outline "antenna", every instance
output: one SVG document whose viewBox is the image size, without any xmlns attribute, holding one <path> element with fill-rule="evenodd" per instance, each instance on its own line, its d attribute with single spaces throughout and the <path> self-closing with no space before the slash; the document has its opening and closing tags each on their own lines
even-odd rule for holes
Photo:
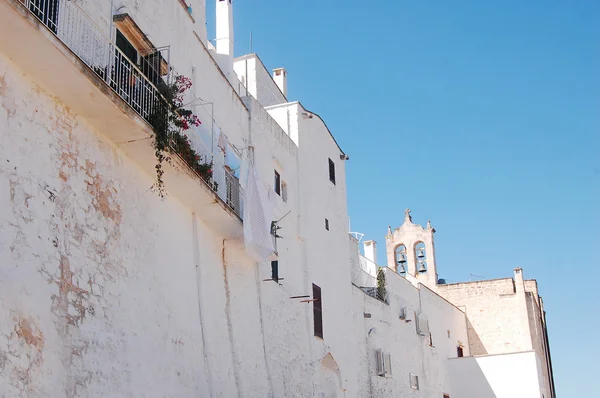
<svg viewBox="0 0 600 398">
<path fill-rule="evenodd" d="M 349 235 L 353 236 L 356 240 L 357 239 L 359 243 L 361 243 L 360 242 L 364 236 L 364 234 L 359 232 L 350 232 L 352 231 L 351 226 L 351 219 L 352 218 L 348 217 L 348 223 Z"/>
<path fill-rule="evenodd" d="M 484 279 L 484 276 L 473 274 L 469 274 L 469 281 L 472 281 L 472 277 L 477 277 L 481 279 Z"/>
<path fill-rule="evenodd" d="M 251 29 L 250 34 L 250 50 L 249 54 L 252 54 L 253 52 L 253 34 Z"/>
</svg>

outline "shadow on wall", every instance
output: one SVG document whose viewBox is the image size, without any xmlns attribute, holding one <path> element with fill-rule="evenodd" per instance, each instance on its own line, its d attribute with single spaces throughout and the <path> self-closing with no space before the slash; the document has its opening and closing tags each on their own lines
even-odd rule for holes
<svg viewBox="0 0 600 398">
<path fill-rule="evenodd" d="M 448 359 L 455 362 L 450 364 L 450 368 L 452 379 L 452 388 L 454 396 L 459 397 L 497 398 L 495 393 L 487 378 L 477 361 L 473 358 L 467 358 Z"/>
<path fill-rule="evenodd" d="M 469 342 L 470 350 L 470 356 L 479 355 L 487 355 L 488 353 L 480 338 L 467 317 L 467 330 Z"/>
<path fill-rule="evenodd" d="M 338 365 L 330 352 L 324 356 L 317 371 L 314 389 L 314 398 L 334 398 L 343 397 L 342 388 L 341 373 Z"/>
</svg>

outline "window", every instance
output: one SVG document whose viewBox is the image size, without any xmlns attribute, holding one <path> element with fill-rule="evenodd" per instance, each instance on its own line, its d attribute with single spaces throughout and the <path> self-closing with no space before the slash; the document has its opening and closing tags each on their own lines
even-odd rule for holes
<svg viewBox="0 0 600 398">
<path fill-rule="evenodd" d="M 276 171 L 274 171 L 274 189 L 275 193 L 281 196 L 281 178 L 280 174 Z"/>
<path fill-rule="evenodd" d="M 116 42 L 116 46 L 124 53 L 131 62 L 137 65 L 138 61 L 138 54 L 137 50 L 126 38 L 121 31 L 117 30 Z"/>
<path fill-rule="evenodd" d="M 443 398 L 450 398 L 450 395 L 448 394 L 443 394 Z"/>
<path fill-rule="evenodd" d="M 415 374 L 410 373 L 410 387 L 415 390 L 419 390 L 419 385 L 418 376 Z"/>
<path fill-rule="evenodd" d="M 276 282 L 280 281 L 279 280 L 278 273 L 278 262 L 276 259 L 275 261 L 271 261 L 272 279 Z"/>
<path fill-rule="evenodd" d="M 328 230 L 330 229 L 329 227 L 329 220 L 327 219 L 325 219 L 325 226 L 326 230 L 330 231 Z"/>
<path fill-rule="evenodd" d="M 287 203 L 287 198 L 288 200 L 287 193 L 287 183 L 283 181 L 282 180 L 281 187 L 281 196 L 283 201 Z"/>
<path fill-rule="evenodd" d="M 313 292 L 313 306 L 314 328 L 314 335 L 318 337 L 323 338 L 323 326 L 322 309 L 321 288 L 314 284 L 312 284 Z"/>
<path fill-rule="evenodd" d="M 464 355 L 463 347 L 461 346 L 457 346 L 457 357 L 463 357 Z"/>
<path fill-rule="evenodd" d="M 330 181 L 334 184 L 336 183 L 335 172 L 335 166 L 334 162 L 330 159 L 329 160 L 329 177 Z"/>
<path fill-rule="evenodd" d="M 449 339 L 451 336 L 451 331 L 449 330 L 447 330 L 447 335 Z"/>
<path fill-rule="evenodd" d="M 113 18 L 117 31 L 115 42 L 116 46 L 125 56 L 130 62 L 138 67 L 149 81 L 156 85 L 162 83 L 162 77 L 168 74 L 169 70 L 169 66 L 167 61 L 156 48 L 131 17 L 127 13 L 115 15 Z M 117 69 L 122 69 L 118 74 L 137 75 L 136 71 L 125 65 L 121 65 L 127 61 L 121 59 L 121 55 L 117 52 L 116 57 L 116 61 Z"/>
</svg>

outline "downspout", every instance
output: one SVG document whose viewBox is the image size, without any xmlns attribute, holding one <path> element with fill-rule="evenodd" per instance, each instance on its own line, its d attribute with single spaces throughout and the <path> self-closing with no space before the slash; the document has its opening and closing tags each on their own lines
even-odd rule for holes
<svg viewBox="0 0 600 398">
<path fill-rule="evenodd" d="M 204 366 L 206 374 L 210 397 L 214 396 L 212 388 L 212 379 L 206 346 L 204 324 L 202 313 L 201 300 L 201 284 L 200 261 L 200 253 L 198 241 L 198 236 L 197 217 L 195 211 L 192 214 L 193 241 L 194 257 L 194 261 L 196 273 L 196 278 L 198 302 L 198 309 L 200 324 L 200 328 L 202 336 L 202 348 L 204 359 Z"/>
</svg>

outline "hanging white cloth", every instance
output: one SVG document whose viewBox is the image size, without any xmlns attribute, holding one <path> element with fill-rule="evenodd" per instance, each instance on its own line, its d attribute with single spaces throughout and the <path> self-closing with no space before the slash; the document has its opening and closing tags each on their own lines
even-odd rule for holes
<svg viewBox="0 0 600 398">
<path fill-rule="evenodd" d="M 244 221 L 243 226 L 245 247 L 248 253 L 257 261 L 265 261 L 273 254 L 275 250 L 271 233 L 271 223 L 273 220 L 273 213 L 275 205 L 275 192 L 263 183 L 257 171 L 253 165 L 249 165 L 247 182 L 245 191 L 244 210 Z"/>
<path fill-rule="evenodd" d="M 227 151 L 228 141 L 227 136 L 221 131 L 219 134 L 218 138 L 217 147 L 220 148 L 224 155 Z"/>
</svg>

